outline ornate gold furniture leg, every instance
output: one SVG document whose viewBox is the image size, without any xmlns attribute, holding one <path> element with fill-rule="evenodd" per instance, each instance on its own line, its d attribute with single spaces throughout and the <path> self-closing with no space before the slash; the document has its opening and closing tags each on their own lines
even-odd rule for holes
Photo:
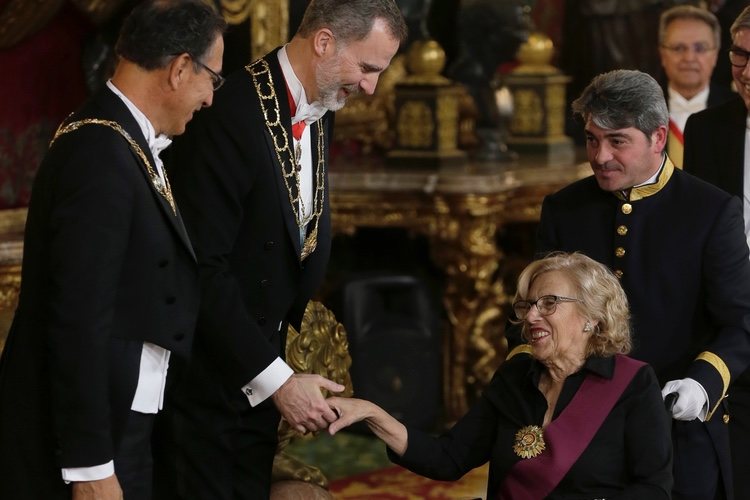
<svg viewBox="0 0 750 500">
<path fill-rule="evenodd" d="M 451 327 L 444 341 L 444 396 L 446 417 L 450 424 L 468 411 L 468 402 L 476 397 L 480 389 L 486 386 L 504 356 L 506 342 L 503 336 L 503 319 L 502 305 L 508 301 L 498 271 L 502 254 L 495 242 L 502 196 L 468 196 L 436 196 L 437 220 L 435 231 L 431 238 L 432 259 L 445 271 L 446 279 L 443 300 Z"/>
</svg>

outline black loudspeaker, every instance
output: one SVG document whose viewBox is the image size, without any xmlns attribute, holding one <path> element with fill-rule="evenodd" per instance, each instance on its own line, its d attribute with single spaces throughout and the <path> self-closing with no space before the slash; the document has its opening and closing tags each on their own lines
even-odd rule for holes
<svg viewBox="0 0 750 500">
<path fill-rule="evenodd" d="M 343 288 L 343 322 L 347 331 L 352 362 L 351 373 L 355 397 L 369 400 L 379 405 L 405 424 L 428 431 L 435 429 L 441 406 L 441 367 L 439 322 L 428 293 L 423 284 L 414 277 L 398 275 L 362 278 L 349 281 Z"/>
</svg>

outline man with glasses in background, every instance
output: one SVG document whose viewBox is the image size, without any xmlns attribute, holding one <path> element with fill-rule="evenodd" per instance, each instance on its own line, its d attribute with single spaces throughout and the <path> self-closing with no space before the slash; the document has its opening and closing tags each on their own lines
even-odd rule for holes
<svg viewBox="0 0 750 500">
<path fill-rule="evenodd" d="M 675 393 L 678 400 L 670 410 L 673 418 L 674 478 L 673 499 L 707 500 L 740 498 L 732 495 L 731 468 L 725 399 L 730 385 L 750 364 L 750 254 L 744 237 L 741 205 L 738 199 L 676 168 L 665 153 L 669 116 L 662 89 L 652 77 L 639 71 L 617 70 L 597 76 L 573 104 L 573 112 L 584 120 L 587 156 L 594 174 L 544 198 L 539 229 L 538 251 L 579 251 L 608 266 L 618 276 L 629 298 L 632 316 L 634 348 L 631 355 L 654 366 L 665 396 Z"/>
<path fill-rule="evenodd" d="M 689 5 L 679 5 L 664 11 L 660 17 L 659 32 L 659 51 L 661 63 L 667 79 L 665 92 L 670 116 L 667 149 L 670 159 L 680 169 L 683 164 L 683 134 L 685 123 L 691 114 L 727 101 L 734 95 L 729 87 L 710 83 L 711 76 L 717 61 L 721 30 L 718 20 L 709 10 Z"/>
<path fill-rule="evenodd" d="M 190 354 L 199 301 L 198 266 L 159 155 L 174 136 L 182 133 L 195 112 L 212 104 L 214 89 L 221 85 L 224 20 L 201 0 L 148 0 L 140 3 L 123 23 L 115 49 L 119 58 L 113 75 L 103 88 L 59 127 L 34 181 L 26 227 L 19 303 L 0 364 L 0 498 L 19 500 L 148 500 L 152 495 L 152 435 L 157 413 L 162 409 L 168 365 Z"/>
<path fill-rule="evenodd" d="M 750 104 L 750 7 L 746 7 L 740 14 L 730 28 L 732 43 L 728 55 L 732 76 L 738 95 L 729 102 L 693 115 L 687 122 L 685 133 L 685 170 L 737 196 L 743 201 L 744 229 L 750 245 L 750 123 L 748 116 Z M 750 408 L 750 371 L 744 374 L 731 386 L 728 401 L 731 417 L 729 424 L 734 468 L 735 492 L 737 499 L 750 498 Z"/>
</svg>

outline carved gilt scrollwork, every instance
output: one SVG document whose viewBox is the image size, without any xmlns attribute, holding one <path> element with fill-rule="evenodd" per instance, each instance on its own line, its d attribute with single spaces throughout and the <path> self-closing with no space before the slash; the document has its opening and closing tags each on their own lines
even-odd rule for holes
<svg viewBox="0 0 750 500">
<path fill-rule="evenodd" d="M 250 52 L 252 60 L 256 59 L 288 41 L 289 9 L 288 2 L 275 0 L 220 0 L 222 15 L 229 24 L 240 24 L 250 19 Z"/>
<path fill-rule="evenodd" d="M 287 336 L 286 362 L 297 373 L 309 373 L 318 374 L 345 386 L 345 391 L 336 395 L 349 398 L 353 393 L 350 374 L 351 358 L 349 354 L 346 333 L 342 324 L 337 321 L 333 313 L 319 302 L 311 301 L 308 305 L 303 317 L 300 334 L 290 325 Z M 273 481 L 293 479 L 316 484 L 324 488 L 328 487 L 328 480 L 317 467 L 307 465 L 284 452 L 284 448 L 293 440 L 301 436 L 283 419 L 279 427 L 279 441 L 273 467 Z"/>
<path fill-rule="evenodd" d="M 6 336 L 12 322 L 13 317 L 17 305 L 21 279 L 21 268 L 20 264 L 12 264 L 6 265 L 4 264 L 0 266 L 0 351 L 1 353 L 5 343 Z"/>
<path fill-rule="evenodd" d="M 451 327 L 448 350 L 451 356 L 445 356 L 445 373 L 449 375 L 444 385 L 446 408 L 446 413 L 453 418 L 458 418 L 468 410 L 468 388 L 486 386 L 499 364 L 498 350 L 502 329 L 502 306 L 508 299 L 497 271 L 502 255 L 495 242 L 497 229 L 498 213 L 503 201 L 501 197 L 468 195 L 457 197 L 436 197 L 436 206 L 438 210 L 437 227 L 431 246 L 432 259 L 445 271 L 446 281 L 443 300 Z"/>
</svg>

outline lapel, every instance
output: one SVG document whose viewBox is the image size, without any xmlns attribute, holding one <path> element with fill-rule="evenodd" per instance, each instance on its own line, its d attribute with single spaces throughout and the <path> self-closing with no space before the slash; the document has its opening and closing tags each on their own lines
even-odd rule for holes
<svg viewBox="0 0 750 500">
<path fill-rule="evenodd" d="M 113 120 L 122 126 L 122 127 L 141 148 L 155 170 L 156 164 L 146 139 L 137 122 L 123 101 L 108 88 L 104 87 L 96 98 L 97 104 L 110 116 L 92 116 L 92 118 L 104 118 Z M 174 231 L 185 246 L 188 252 L 195 261 L 196 257 L 178 208 L 175 207 L 176 213 L 174 213 L 170 204 L 156 189 L 142 160 L 131 148 L 127 146 L 136 163 L 137 163 L 146 183 L 151 191 L 155 200 L 168 224 Z"/>
<path fill-rule="evenodd" d="M 293 178 L 285 182 L 283 166 L 279 162 L 279 156 L 276 152 L 275 142 L 282 146 L 284 141 L 279 130 L 275 139 L 266 125 L 264 127 L 264 136 L 267 144 L 276 182 L 277 193 L 289 237 L 299 259 L 301 253 L 300 232 L 290 200 L 290 194 L 287 188 L 287 182 L 292 190 L 291 198 L 296 198 L 298 195 Z M 268 64 L 279 108 L 279 117 L 280 123 L 285 131 L 289 142 L 289 151 L 293 148 L 291 122 L 291 113 L 287 96 L 286 83 L 278 61 L 277 49 L 269 54 L 264 58 Z M 282 161 L 290 161 L 283 151 L 280 155 Z M 265 106 L 276 106 L 270 99 Z M 311 142 L 318 136 L 313 134 L 311 129 Z M 261 111 L 260 116 L 264 116 Z"/>
</svg>

